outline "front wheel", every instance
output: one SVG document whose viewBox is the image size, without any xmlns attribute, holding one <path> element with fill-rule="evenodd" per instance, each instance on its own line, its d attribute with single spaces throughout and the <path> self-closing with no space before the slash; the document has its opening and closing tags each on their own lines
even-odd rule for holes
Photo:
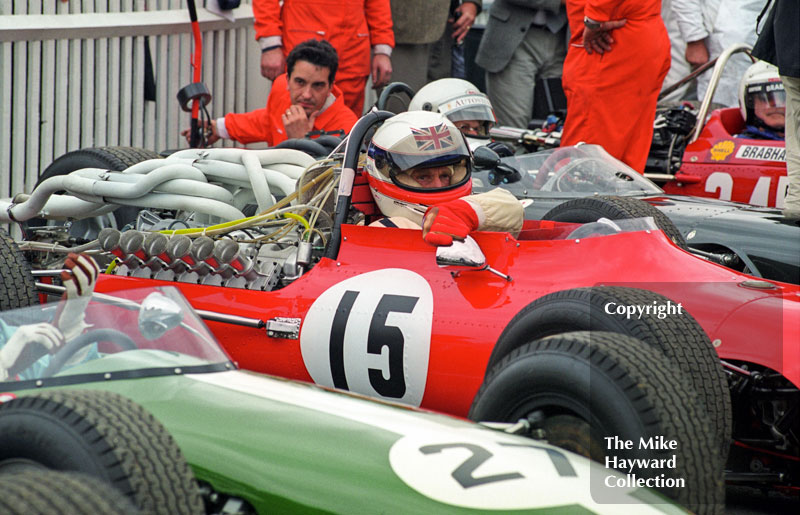
<svg viewBox="0 0 800 515">
<path fill-rule="evenodd" d="M 55 390 L 26 395 L 0 404 L 0 475 L 41 468 L 72 471 L 91 475 L 119 489 L 144 513 L 171 515 L 203 513 L 203 501 L 191 470 L 177 443 L 162 424 L 140 405 L 121 395 L 99 390 Z"/>
<path fill-rule="evenodd" d="M 621 461 L 609 461 L 605 458 L 659 460 L 660 467 L 645 466 L 633 470 L 637 478 L 667 478 L 659 491 L 697 513 L 719 513 L 723 510 L 724 488 L 717 449 L 705 416 L 696 400 L 696 395 L 682 376 L 660 352 L 631 337 L 615 333 L 582 331 L 561 334 L 536 340 L 512 351 L 489 372 L 470 409 L 469 418 L 476 421 L 511 422 L 527 418 L 546 430 L 546 437 L 550 442 L 590 457 L 612 468 Z M 647 447 L 656 442 L 676 442 L 655 450 Z M 619 441 L 632 443 L 632 449 L 617 448 Z"/>
<path fill-rule="evenodd" d="M 97 478 L 88 475 L 71 472 L 64 472 L 36 468 L 0 476 L 0 491 L 4 492 L 0 498 L 0 513 L 8 515 L 40 515 L 66 513 L 73 515 L 96 515 L 100 514 L 133 515 L 141 513 L 122 492 Z"/>
<path fill-rule="evenodd" d="M 732 421 L 731 401 L 726 378 L 717 353 L 703 329 L 685 309 L 663 318 L 656 314 L 648 314 L 638 317 L 630 317 L 607 311 L 609 305 L 626 306 L 669 305 L 671 300 L 660 294 L 644 289 L 615 286 L 599 286 L 590 288 L 580 288 L 556 292 L 540 297 L 517 314 L 500 337 L 493 351 L 487 370 L 493 370 L 497 363 L 518 346 L 546 336 L 574 331 L 605 331 L 627 335 L 655 349 L 667 358 L 674 367 L 682 373 L 698 396 L 700 405 L 710 419 L 710 431 L 715 437 L 721 464 L 726 461 L 731 441 Z"/>
<path fill-rule="evenodd" d="M 634 198 L 605 195 L 595 196 L 570 200 L 556 206 L 544 215 L 542 219 L 562 222 L 583 223 L 595 222 L 601 218 L 616 220 L 645 217 L 652 217 L 655 223 L 675 244 L 683 249 L 687 248 L 685 240 L 680 231 L 668 217 L 656 208 L 644 201 Z"/>
</svg>

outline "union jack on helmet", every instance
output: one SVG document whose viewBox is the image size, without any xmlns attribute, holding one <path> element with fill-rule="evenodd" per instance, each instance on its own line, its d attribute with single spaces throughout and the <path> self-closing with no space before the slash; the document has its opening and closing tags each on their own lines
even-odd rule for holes
<svg viewBox="0 0 800 515">
<path fill-rule="evenodd" d="M 365 167 L 370 188 L 378 207 L 385 216 L 402 216 L 420 224 L 424 213 L 428 206 L 462 197 L 471 194 L 471 154 L 464 137 L 451 121 L 442 114 L 422 111 L 409 111 L 390 118 L 375 132 L 368 146 Z M 414 180 L 410 173 L 413 169 L 447 167 L 450 171 L 450 184 L 444 187 L 426 188 Z"/>
</svg>

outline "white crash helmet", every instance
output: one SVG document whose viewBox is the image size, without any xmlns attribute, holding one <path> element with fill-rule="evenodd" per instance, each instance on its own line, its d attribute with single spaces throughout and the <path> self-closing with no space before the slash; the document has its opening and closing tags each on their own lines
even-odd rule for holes
<svg viewBox="0 0 800 515">
<path fill-rule="evenodd" d="M 420 225 L 425 211 L 429 206 L 460 198 L 471 193 L 471 154 L 464 137 L 452 122 L 438 112 L 408 111 L 388 119 L 377 129 L 368 146 L 365 167 L 370 188 L 377 205 L 384 216 L 407 218 Z M 413 169 L 448 166 L 451 173 L 450 185 L 438 188 L 424 188 L 407 173 Z"/>
<path fill-rule="evenodd" d="M 781 128 L 771 127 L 755 115 L 754 108 L 754 99 L 759 96 L 773 107 L 785 107 L 786 103 L 785 91 L 776 66 L 763 61 L 757 61 L 748 68 L 740 81 L 739 92 L 739 104 L 742 117 L 747 125 L 763 128 L 784 130 Z"/>
<path fill-rule="evenodd" d="M 497 123 L 491 103 L 486 95 L 480 92 L 478 88 L 466 80 L 454 78 L 446 78 L 434 81 L 421 88 L 413 97 L 408 107 L 408 111 L 426 111 L 439 112 L 455 123 L 466 120 L 474 120 L 480 122 L 479 137 L 489 138 L 489 129 Z"/>
</svg>

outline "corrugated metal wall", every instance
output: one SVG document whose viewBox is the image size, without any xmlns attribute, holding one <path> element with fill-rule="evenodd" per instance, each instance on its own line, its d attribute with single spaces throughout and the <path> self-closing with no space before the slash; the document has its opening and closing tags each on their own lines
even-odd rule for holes
<svg viewBox="0 0 800 515">
<path fill-rule="evenodd" d="M 176 99 L 177 90 L 191 82 L 191 62 L 192 44 L 188 11 L 184 0 L 0 0 L 0 184 L 0 197 L 9 197 L 19 192 L 31 190 L 41 172 L 57 157 L 77 148 L 111 145 L 136 146 L 156 150 L 186 146 L 179 130 L 189 126 L 189 114 L 182 111 Z M 244 111 L 264 106 L 270 84 L 259 73 L 259 48 L 253 38 L 251 0 L 243 0 L 233 23 L 198 7 L 203 37 L 203 80 L 212 92 L 213 99 L 209 109 L 213 118 L 231 111 Z M 145 87 L 148 77 L 154 85 L 155 100 L 146 100 Z"/>
</svg>

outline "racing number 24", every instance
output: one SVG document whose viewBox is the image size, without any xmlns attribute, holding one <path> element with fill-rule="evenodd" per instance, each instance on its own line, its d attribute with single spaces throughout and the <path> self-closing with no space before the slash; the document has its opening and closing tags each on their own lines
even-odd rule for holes
<svg viewBox="0 0 800 515">
<path fill-rule="evenodd" d="M 384 379 L 382 370 L 373 368 L 368 369 L 369 379 L 371 385 L 379 395 L 391 398 L 402 398 L 406 391 L 406 385 L 403 372 L 404 335 L 399 328 L 385 325 L 390 312 L 411 313 L 420 298 L 401 295 L 385 294 L 381 298 L 371 318 L 368 334 L 367 349 L 368 354 L 381 355 L 385 346 L 388 351 L 388 361 L 389 377 Z M 345 331 L 352 308 L 359 294 L 358 291 L 347 290 L 340 300 L 331 326 L 329 354 L 333 384 L 338 389 L 349 390 L 345 371 L 344 354 Z"/>
</svg>

